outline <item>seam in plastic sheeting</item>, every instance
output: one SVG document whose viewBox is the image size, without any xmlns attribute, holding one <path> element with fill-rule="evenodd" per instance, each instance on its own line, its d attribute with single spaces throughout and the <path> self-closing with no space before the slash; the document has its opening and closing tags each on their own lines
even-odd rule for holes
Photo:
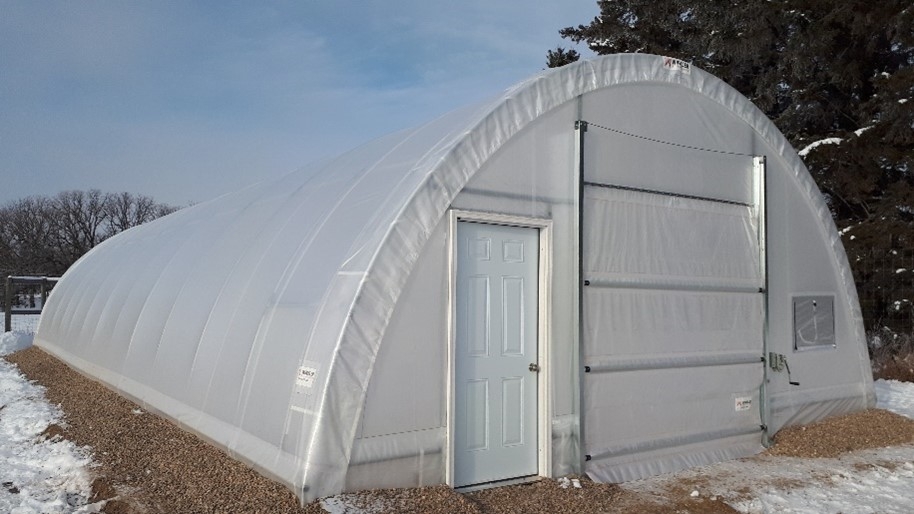
<svg viewBox="0 0 914 514">
<path fill-rule="evenodd" d="M 351 456 L 350 465 L 358 465 L 416 456 L 420 454 L 430 454 L 443 452 L 445 447 L 446 431 L 444 426 L 430 429 L 356 439 Z"/>
</svg>

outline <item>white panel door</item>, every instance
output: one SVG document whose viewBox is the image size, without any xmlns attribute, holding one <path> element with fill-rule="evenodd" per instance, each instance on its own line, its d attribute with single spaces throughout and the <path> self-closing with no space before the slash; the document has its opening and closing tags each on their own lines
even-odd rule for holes
<svg viewBox="0 0 914 514">
<path fill-rule="evenodd" d="M 458 222 L 457 227 L 457 248 L 455 378 L 455 417 L 453 421 L 454 463 L 454 486 L 458 487 L 537 474 L 537 372 L 531 370 L 531 364 L 537 365 L 538 262 L 538 229 L 465 222 Z"/>
</svg>

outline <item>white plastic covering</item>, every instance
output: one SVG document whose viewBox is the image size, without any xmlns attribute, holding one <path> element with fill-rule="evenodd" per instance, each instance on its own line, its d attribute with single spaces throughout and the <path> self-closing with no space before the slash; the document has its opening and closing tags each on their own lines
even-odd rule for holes
<svg viewBox="0 0 914 514">
<path fill-rule="evenodd" d="M 745 287 L 757 289 L 764 286 L 764 279 L 760 274 L 760 253 L 758 245 L 758 227 L 751 208 L 745 206 L 598 187 L 587 187 L 585 191 L 585 220 L 585 239 L 592 251 L 584 251 L 584 266 L 587 278 L 610 280 L 623 283 L 660 281 L 665 284 Z"/>
<path fill-rule="evenodd" d="M 722 306 L 710 293 L 685 303 L 676 295 L 636 294 L 624 302 L 612 291 L 585 306 L 637 325 L 636 305 L 675 313 L 687 305 L 707 305 L 710 312 L 730 315 L 753 342 L 767 319 L 770 351 L 787 354 L 797 387 L 775 372 L 765 398 L 747 390 L 771 428 L 865 406 L 873 398 L 859 308 L 850 271 L 827 208 L 798 157 L 766 117 L 728 85 L 699 70 L 671 69 L 657 56 L 618 54 L 551 70 L 523 82 L 492 101 L 451 113 L 423 126 L 381 138 L 332 161 L 186 209 L 105 241 L 73 266 L 55 288 L 42 318 L 35 343 L 77 368 L 172 419 L 291 487 L 304 500 L 354 488 L 409 484 L 412 468 L 420 484 L 445 480 L 447 300 L 422 291 L 443 291 L 447 266 L 445 213 L 453 206 L 548 218 L 555 222 L 552 357 L 554 383 L 552 473 L 581 470 L 579 418 L 604 413 L 632 435 L 649 424 L 689 418 L 686 409 L 658 417 L 635 409 L 629 398 L 602 404 L 598 395 L 675 385 L 656 370 L 627 375 L 603 373 L 597 396 L 579 391 L 575 268 L 577 192 L 575 188 L 574 118 L 656 139 L 768 157 L 768 310 L 762 320 L 757 294 Z M 595 216 L 618 216 L 620 226 L 645 216 L 669 227 L 670 238 L 642 240 L 642 253 L 685 251 L 693 259 L 637 261 L 619 252 L 608 261 L 626 263 L 625 272 L 690 278 L 708 271 L 739 283 L 756 284 L 754 252 L 737 241 L 756 230 L 740 208 L 690 209 L 688 225 L 729 216 L 715 248 L 703 247 L 712 235 L 700 233 L 702 246 L 679 231 L 684 224 L 654 199 L 639 199 L 631 212 L 617 199 L 596 208 Z M 690 161 L 674 179 L 676 155 L 622 143 L 605 155 L 618 159 L 621 185 L 686 193 L 746 203 L 752 192 L 744 167 L 731 176 L 732 166 Z M 836 346 L 830 350 L 793 353 L 793 294 L 834 295 Z M 610 480 L 698 462 L 658 457 L 659 467 L 624 459 L 633 450 L 652 452 L 651 444 L 632 445 L 597 427 L 587 429 L 617 471 L 601 475 Z M 758 377 L 725 370 L 696 385 L 691 394 L 742 395 Z M 717 348 L 729 343 L 712 336 L 716 321 L 671 318 L 672 326 L 691 330 L 695 341 Z M 421 372 L 411 372 L 412 343 L 434 358 Z M 753 451 L 760 439 L 725 430 L 717 436 L 737 438 L 742 452 Z M 661 359 L 670 349 L 661 343 L 629 359 Z M 683 448 L 706 443 L 705 439 L 684 437 L 672 442 Z M 607 247 L 639 242 L 626 236 L 611 235 Z M 389 392 L 422 388 L 410 401 Z M 511 151 L 516 140 L 532 152 Z M 405 333 L 428 334 L 423 344 Z M 650 172 L 641 173 L 640 161 L 650 162 Z M 390 368 L 386 373 L 375 370 L 377 361 Z M 733 456 L 710 449 L 719 459 Z M 395 411 L 397 421 L 381 421 Z"/>
<path fill-rule="evenodd" d="M 592 185 L 584 191 L 583 275 L 586 280 L 583 299 L 584 317 L 582 359 L 591 371 L 583 379 L 584 417 L 584 452 L 591 457 L 584 467 L 593 478 L 617 482 L 758 452 L 762 448 L 759 396 L 763 379 L 765 296 L 761 262 L 759 210 L 752 206 L 670 195 L 681 191 L 671 182 L 662 194 Z M 600 180 L 600 173 L 588 173 L 589 167 L 599 167 L 600 161 L 585 161 L 585 178 Z M 683 183 L 691 194 L 706 194 L 707 185 Z M 729 174 L 747 176 L 744 157 Z M 584 145 L 591 145 L 589 129 Z M 709 169 L 716 161 L 710 156 Z M 712 180 L 710 188 L 721 184 Z"/>
</svg>

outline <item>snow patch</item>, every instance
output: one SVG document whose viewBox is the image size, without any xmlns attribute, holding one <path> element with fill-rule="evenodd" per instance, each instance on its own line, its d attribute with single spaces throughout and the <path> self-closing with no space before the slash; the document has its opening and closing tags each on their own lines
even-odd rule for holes
<svg viewBox="0 0 914 514">
<path fill-rule="evenodd" d="M 872 470 L 859 473 L 845 468 L 829 476 L 830 486 L 812 486 L 794 489 L 786 489 L 778 487 L 768 487 L 751 500 L 730 504 L 737 510 L 744 513 L 793 512 L 800 513 L 828 513 L 859 514 L 876 512 L 885 513 L 908 513 L 911 508 L 911 488 L 914 488 L 914 472 L 903 465 L 892 469 L 875 464 Z"/>
<path fill-rule="evenodd" d="M 884 409 L 914 419 L 914 383 L 880 379 L 874 382 L 874 387 L 877 399 L 877 408 Z"/>
<path fill-rule="evenodd" d="M 344 514 L 348 513 L 359 512 L 359 510 L 351 506 L 340 497 L 338 496 L 333 496 L 322 499 L 319 504 L 323 510 L 331 514 Z"/>
<path fill-rule="evenodd" d="M 5 332 L 0 335 L 0 356 L 7 355 L 26 348 L 32 345 L 33 338 L 33 334 L 29 334 L 13 331 L 15 332 Z"/>
<path fill-rule="evenodd" d="M 851 225 L 839 230 L 838 232 L 840 236 L 844 236 L 846 234 L 855 227 L 858 225 Z"/>
<path fill-rule="evenodd" d="M 813 142 L 798 152 L 799 157 L 805 157 L 813 150 L 819 146 L 829 144 L 833 144 L 837 145 L 843 142 L 842 138 L 835 137 L 827 138 Z"/>
<path fill-rule="evenodd" d="M 88 504 L 91 493 L 90 478 L 87 469 L 92 462 L 89 451 L 59 437 L 49 439 L 41 435 L 52 423 L 61 423 L 62 413 L 57 406 L 53 406 L 45 400 L 43 388 L 27 380 L 13 364 L 0 358 L 0 476 L 3 482 L 0 488 L 0 511 L 20 514 L 35 513 L 81 513 L 98 512 L 103 503 Z M 6 332 L 3 341 L 10 340 Z"/>
<path fill-rule="evenodd" d="M 366 502 L 364 498 L 360 497 L 359 493 L 346 493 L 338 495 L 324 498 L 320 500 L 320 505 L 323 510 L 330 514 L 374 514 L 390 511 L 386 501 L 382 498 L 374 498 L 370 501 Z"/>
<path fill-rule="evenodd" d="M 562 477 L 557 480 L 559 485 L 562 489 L 566 489 L 570 487 L 576 488 L 580 489 L 582 486 L 579 479 L 576 478 L 570 479 L 567 477 Z"/>
</svg>

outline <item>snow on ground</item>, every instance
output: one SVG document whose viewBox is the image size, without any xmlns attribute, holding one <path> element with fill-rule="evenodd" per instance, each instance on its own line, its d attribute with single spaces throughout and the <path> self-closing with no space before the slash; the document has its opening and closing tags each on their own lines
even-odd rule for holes
<svg viewBox="0 0 914 514">
<path fill-rule="evenodd" d="M 884 409 L 914 419 L 914 383 L 891 380 L 878 380 L 874 383 L 877 399 L 877 408 Z"/>
<path fill-rule="evenodd" d="M 14 332 L 29 334 L 34 334 L 37 330 L 38 323 L 40 319 L 40 315 L 28 315 L 18 314 L 14 311 L 11 319 L 12 325 L 11 329 Z M 4 319 L 4 314 L 2 310 L 0 310 L 0 331 L 3 330 Z"/>
<path fill-rule="evenodd" d="M 89 451 L 59 437 L 48 439 L 41 435 L 51 424 L 61 424 L 62 413 L 58 407 L 50 404 L 44 397 L 44 389 L 26 379 L 14 365 L 0 358 L 0 511 L 12 514 L 51 513 L 81 513 L 98 512 L 102 504 L 87 504 L 91 494 L 89 468 L 92 462 Z M 0 333 L 0 357 L 31 345 L 32 335 L 13 332 Z"/>
<path fill-rule="evenodd" d="M 779 512 L 800 513 L 833 513 L 854 514 L 858 513 L 908 514 L 914 501 L 914 446 L 908 446 L 859 451 L 834 459 L 820 459 L 762 456 L 692 469 L 672 475 L 675 479 L 695 484 L 695 490 L 704 498 L 716 496 L 740 512 L 754 514 Z M 669 482 L 670 478 L 659 478 L 624 484 L 625 488 L 649 493 Z"/>
<path fill-rule="evenodd" d="M 0 335 L 0 357 L 31 346 L 33 338 L 33 335 L 20 332 L 5 332 Z"/>
</svg>

